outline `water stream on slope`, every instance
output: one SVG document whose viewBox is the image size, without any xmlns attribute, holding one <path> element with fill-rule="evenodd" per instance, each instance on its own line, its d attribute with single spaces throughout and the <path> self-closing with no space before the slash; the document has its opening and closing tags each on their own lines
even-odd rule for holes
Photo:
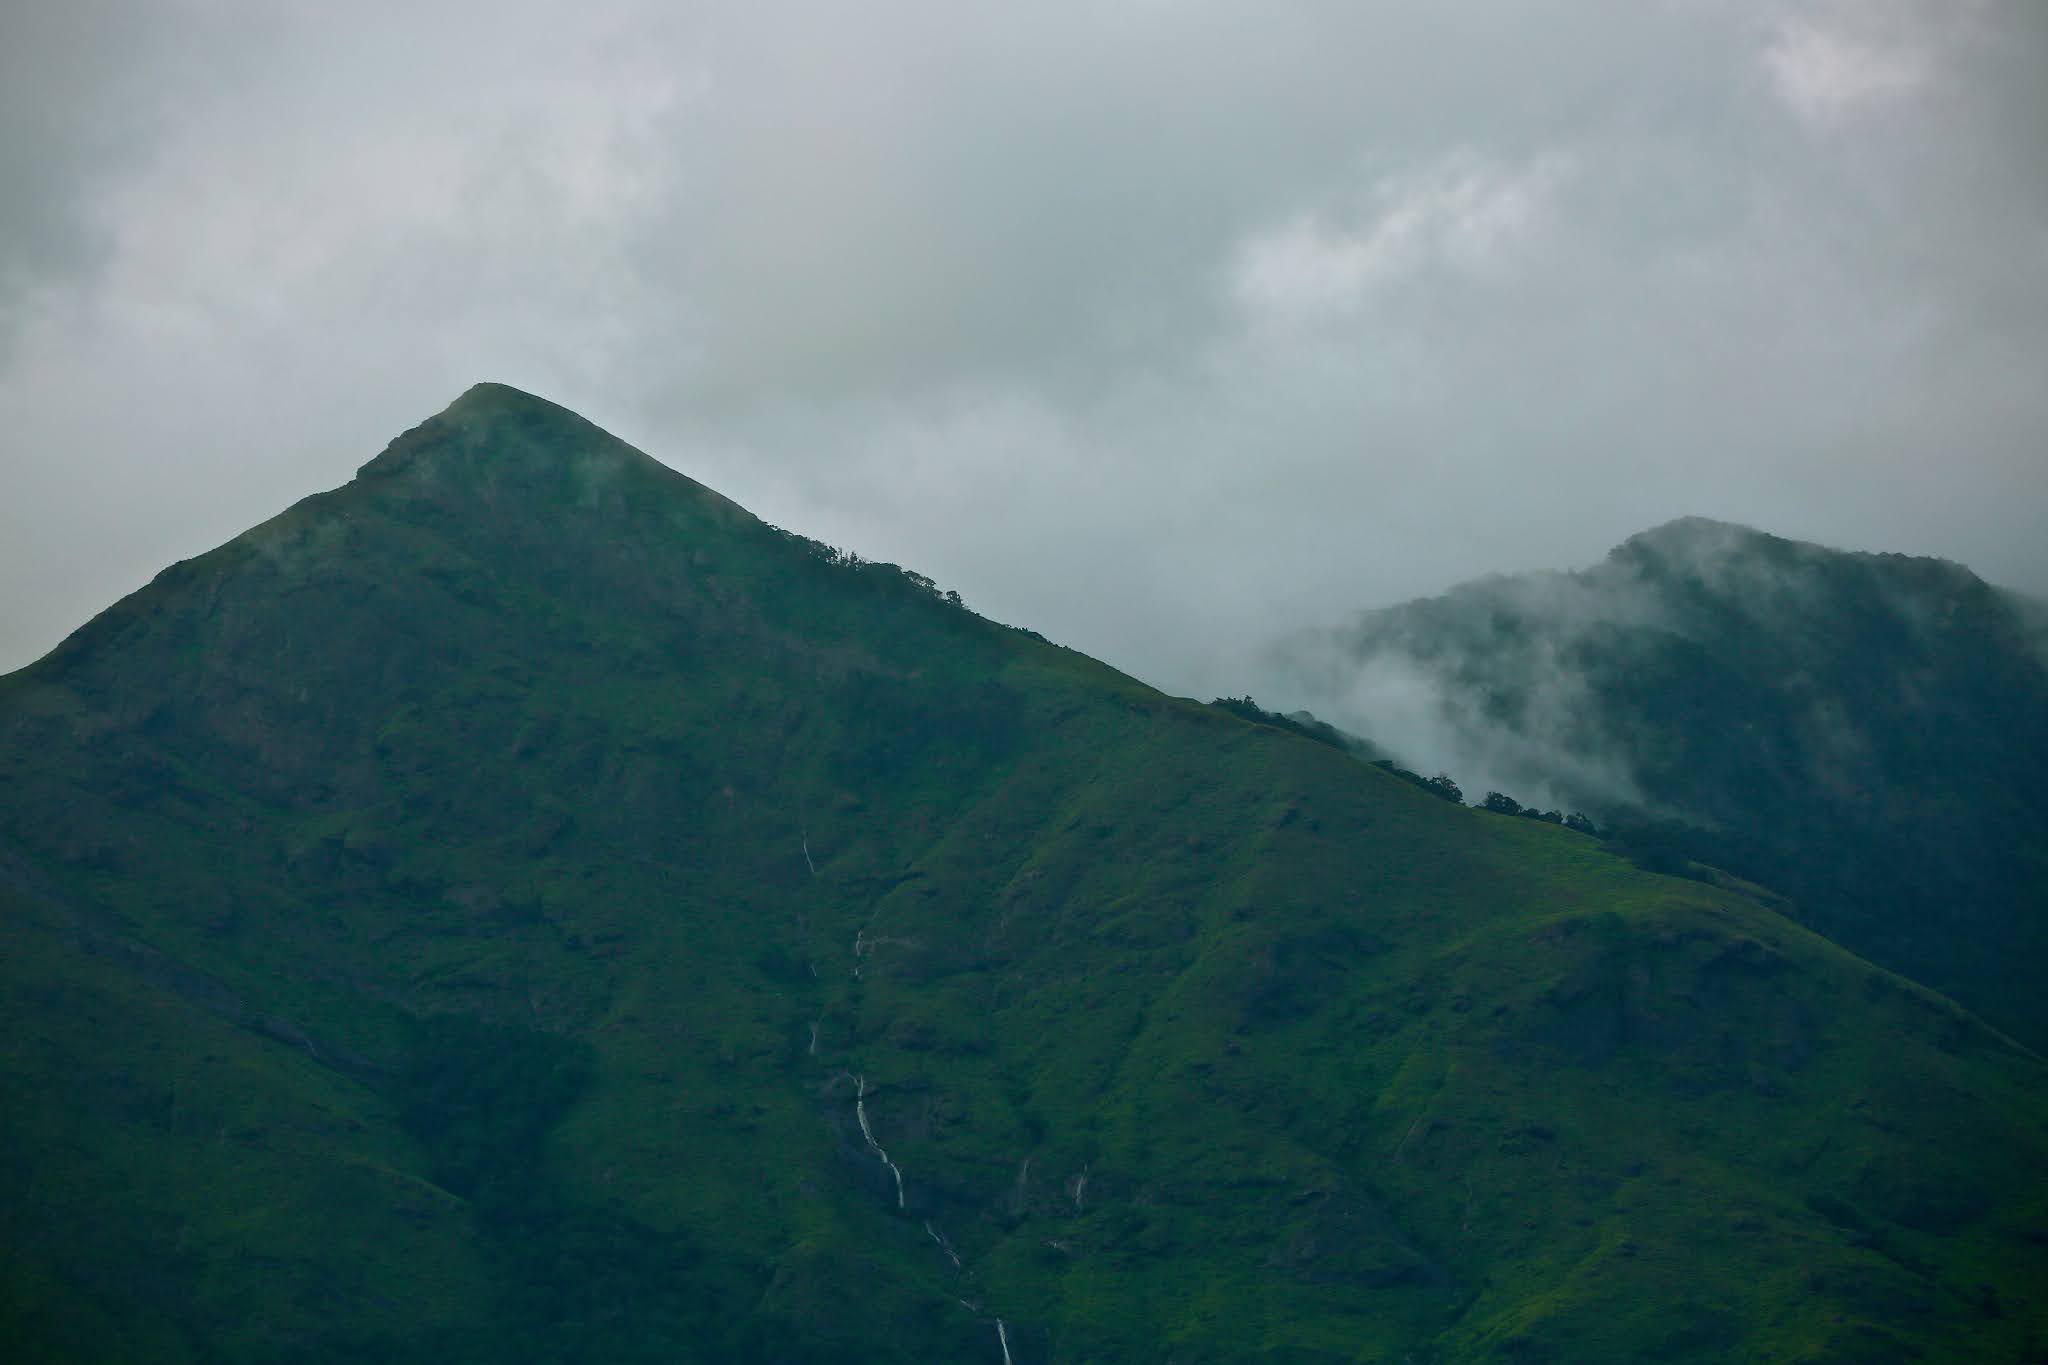
<svg viewBox="0 0 2048 1365">
<path fill-rule="evenodd" d="M 895 1182 L 898 1210 L 906 1208 L 904 1178 L 901 1170 L 876 1139 L 866 1111 L 865 1100 L 868 1093 L 865 1076 L 841 1072 L 856 1082 L 856 1119 L 866 1145 L 889 1170 Z M 853 947 L 853 979 L 862 980 L 863 960 L 870 949 L 888 941 L 880 937 L 870 940 L 866 931 L 873 923 L 857 931 Z M 960 1256 L 947 1238 L 926 1219 L 922 1226 L 959 1273 L 968 1273 Z M 996 1317 L 994 1323 L 1004 1365 L 1014 1365 L 1004 1318 Z M 1085 1167 L 1074 1191 L 1074 1199 L 1078 1209 L 1086 1183 Z M 810 1054 L 816 1055 L 818 1024 L 810 1025 Z M 1019 1192 L 1028 1176 L 1030 1160 L 1027 1156 L 1019 1173 Z M 962 1300 L 962 1306 L 979 1315 L 979 1307 Z M 806 839 L 805 852 L 808 863 L 809 857 Z"/>
<path fill-rule="evenodd" d="M 856 1115 L 861 1132 L 869 1147 L 889 1170 L 894 1178 L 897 1197 L 897 1207 L 901 1209 L 905 1207 L 904 1183 L 901 1171 L 875 1139 L 866 1114 L 865 1105 L 866 1086 L 864 1076 L 856 1076 L 857 1091 L 856 1104 Z"/>
</svg>

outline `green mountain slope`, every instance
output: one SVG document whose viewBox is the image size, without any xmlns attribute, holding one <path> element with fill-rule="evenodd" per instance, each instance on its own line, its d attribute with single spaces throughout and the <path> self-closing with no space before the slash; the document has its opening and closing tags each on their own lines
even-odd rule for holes
<svg viewBox="0 0 2048 1365">
<path fill-rule="evenodd" d="M 1435 598 L 1364 615 L 1326 637 L 1293 643 L 1294 681 L 1385 742 L 1410 737 L 1408 762 L 1448 767 L 1474 791 L 1492 784 L 1514 796 L 1591 812 L 1656 866 L 1698 859 L 1772 887 L 1802 921 L 1874 960 L 1951 995 L 2037 1048 L 2048 1044 L 2048 1004 L 2038 987 L 2048 962 L 2048 753 L 2048 611 L 1945 561 L 1842 552 L 1691 518 L 1634 537 L 1590 571 L 1481 580 Z"/>
<path fill-rule="evenodd" d="M 17 1360 L 1463 1361 L 2024 1359 L 2048 1342 L 2048 1129 L 2042 1060 L 1936 997 L 1746 900 L 1641 872 L 1572 832 L 1453 807 L 1325 744 L 1156 693 L 1086 658 L 976 617 L 917 578 L 791 538 L 540 399 L 485 385 L 398 441 L 351 482 L 165 574 L 0 687 L 0 1156 L 0 1332 Z"/>
</svg>

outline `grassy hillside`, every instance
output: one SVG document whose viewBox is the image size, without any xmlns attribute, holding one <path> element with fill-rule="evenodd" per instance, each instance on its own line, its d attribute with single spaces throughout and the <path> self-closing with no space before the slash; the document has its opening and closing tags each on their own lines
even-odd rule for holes
<svg viewBox="0 0 2048 1365">
<path fill-rule="evenodd" d="M 2048 1125 L 2042 1061 L 1937 997 L 1738 897 L 1641 872 L 1573 832 L 1453 807 L 1329 746 L 1150 690 L 1081 656 L 979 618 L 919 579 L 790 537 L 540 400 L 486 385 L 398 441 L 354 480 L 161 577 L 0 688 L 0 1004 L 5 1217 L 0 1330 L 22 1360 L 1464 1361 L 2025 1359 L 2048 1343 Z"/>
</svg>

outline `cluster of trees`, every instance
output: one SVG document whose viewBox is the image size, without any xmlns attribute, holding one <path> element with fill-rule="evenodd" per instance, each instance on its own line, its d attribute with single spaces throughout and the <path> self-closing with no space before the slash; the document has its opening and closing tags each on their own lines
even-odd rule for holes
<svg viewBox="0 0 2048 1365">
<path fill-rule="evenodd" d="M 1478 804 L 1479 808 L 1495 813 L 1529 819 L 1560 826 L 1596 838 L 1609 838 L 1585 813 L 1575 811 L 1569 813 L 1523 805 L 1508 795 L 1490 789 Z M 1426 777 L 1386 760 L 1378 760 L 1374 765 L 1446 801 L 1461 805 L 1466 804 L 1462 787 L 1447 773 L 1441 771 L 1432 777 Z"/>
<path fill-rule="evenodd" d="M 1564 813 L 1554 809 L 1541 809 L 1531 806 L 1526 807 L 1500 791 L 1488 790 L 1480 804 L 1482 809 L 1500 814 L 1532 819 L 1558 825 L 1595 837 L 1603 837 L 1592 820 L 1581 812 Z"/>
<path fill-rule="evenodd" d="M 965 608 L 958 590 L 942 589 L 930 577 L 891 563 L 867 560 L 852 550 L 833 546 L 782 528 L 770 526 L 771 531 L 800 549 L 810 557 L 832 567 L 856 573 L 870 573 L 893 576 L 903 581 L 923 595 L 942 600 L 953 606 Z"/>
<path fill-rule="evenodd" d="M 1443 800 L 1462 806 L 1464 802 L 1464 792 L 1448 773 L 1440 772 L 1433 777 L 1426 778 L 1414 771 L 1398 766 L 1390 760 L 1377 760 L 1375 766 Z"/>
<path fill-rule="evenodd" d="M 1349 752 L 1354 748 L 1335 727 L 1320 721 L 1305 722 L 1283 714 L 1265 710 L 1258 705 L 1250 694 L 1240 697 L 1219 697 L 1212 700 L 1211 705 L 1251 722 L 1289 731 L 1318 742 Z"/>
</svg>

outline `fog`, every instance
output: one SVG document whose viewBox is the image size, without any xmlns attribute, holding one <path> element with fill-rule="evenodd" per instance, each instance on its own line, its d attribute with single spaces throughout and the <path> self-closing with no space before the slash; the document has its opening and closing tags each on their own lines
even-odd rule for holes
<svg viewBox="0 0 2048 1365">
<path fill-rule="evenodd" d="M 0 669 L 23 665 L 121 594 L 352 470 L 478 378 L 506 381 L 565 404 L 781 525 L 925 572 L 987 614 L 1035 628 L 1177 692 L 1242 691 L 1271 639 L 1486 573 L 1583 565 L 1644 526 L 1698 513 L 1845 547 L 1944 555 L 2017 588 L 2048 593 L 2048 79 L 2048 9 L 2030 0 L 1551 0 L 1523 5 L 1119 0 L 998 7 L 932 3 L 280 5 L 243 0 L 91 0 L 0 15 L 0 618 Z"/>
</svg>

